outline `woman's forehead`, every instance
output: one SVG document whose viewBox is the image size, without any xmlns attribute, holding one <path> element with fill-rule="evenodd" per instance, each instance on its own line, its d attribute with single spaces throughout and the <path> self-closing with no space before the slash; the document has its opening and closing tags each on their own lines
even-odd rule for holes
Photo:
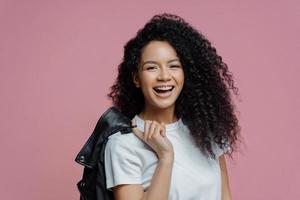
<svg viewBox="0 0 300 200">
<path fill-rule="evenodd" d="M 141 55 L 141 59 L 142 63 L 151 62 L 156 62 L 161 61 L 168 62 L 179 61 L 179 59 L 177 56 L 176 50 L 167 42 L 159 41 L 152 41 L 144 47 Z"/>
</svg>

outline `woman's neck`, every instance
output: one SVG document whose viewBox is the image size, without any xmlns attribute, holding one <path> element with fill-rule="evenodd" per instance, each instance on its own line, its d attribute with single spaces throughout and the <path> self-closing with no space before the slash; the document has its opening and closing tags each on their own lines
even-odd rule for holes
<svg viewBox="0 0 300 200">
<path fill-rule="evenodd" d="M 156 121 L 160 123 L 169 124 L 174 122 L 178 120 L 174 112 L 174 108 L 161 109 L 157 110 L 152 108 L 150 109 L 145 108 L 139 115 L 140 118 L 144 120 L 147 120 Z"/>
</svg>

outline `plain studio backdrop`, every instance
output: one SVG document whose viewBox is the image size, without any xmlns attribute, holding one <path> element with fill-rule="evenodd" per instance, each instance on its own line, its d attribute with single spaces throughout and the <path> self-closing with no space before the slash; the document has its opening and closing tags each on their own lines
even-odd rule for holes
<svg viewBox="0 0 300 200">
<path fill-rule="evenodd" d="M 0 90 L 1 94 L 0 115 L 0 144 L 1 156 L 0 175 L 1 179 L 0 188 L 1 199 L 11 200 L 20 199 L 32 200 L 79 199 L 76 183 L 80 180 L 83 168 L 74 162 L 75 156 L 90 135 L 100 115 L 111 105 L 106 96 L 117 74 L 117 65 L 121 62 L 124 44 L 155 14 L 168 12 L 179 15 L 199 30 L 210 40 L 232 72 L 237 86 L 240 90 L 240 96 L 234 99 L 237 106 L 244 142 L 240 152 L 234 156 L 234 160 L 227 160 L 233 200 L 295 200 L 300 198 L 300 175 L 299 171 L 300 159 L 299 143 L 300 137 L 299 105 L 300 45 L 299 36 L 300 2 L 291 0 L 221 1 L 209 0 L 205 1 L 197 0 L 192 1 L 160 0 L 143 1 L 139 0 L 123 1 L 77 0 L 0 0 Z"/>
</svg>

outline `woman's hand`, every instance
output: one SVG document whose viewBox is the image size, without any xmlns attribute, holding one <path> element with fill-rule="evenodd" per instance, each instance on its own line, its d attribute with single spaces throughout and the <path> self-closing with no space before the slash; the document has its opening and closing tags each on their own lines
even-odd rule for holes
<svg viewBox="0 0 300 200">
<path fill-rule="evenodd" d="M 163 123 L 161 124 L 155 121 L 153 121 L 145 120 L 144 128 L 144 132 L 140 131 L 137 127 L 133 128 L 132 129 L 134 134 L 142 140 L 147 144 L 155 151 L 158 156 L 159 160 L 164 159 L 169 160 L 169 159 L 173 160 L 174 158 L 174 154 L 173 147 L 166 135 L 166 129 L 164 124 Z M 134 127 L 137 123 L 133 120 L 132 119 L 132 124 Z"/>
</svg>

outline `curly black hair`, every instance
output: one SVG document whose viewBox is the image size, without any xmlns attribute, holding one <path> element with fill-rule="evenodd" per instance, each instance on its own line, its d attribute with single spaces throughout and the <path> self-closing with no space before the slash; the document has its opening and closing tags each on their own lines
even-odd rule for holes
<svg viewBox="0 0 300 200">
<path fill-rule="evenodd" d="M 155 15 L 146 23 L 142 29 L 139 29 L 135 37 L 129 40 L 124 47 L 124 56 L 122 61 L 118 67 L 118 75 L 116 80 L 107 96 L 112 99 L 113 104 L 124 114 L 131 119 L 142 111 L 144 106 L 144 96 L 140 89 L 135 87 L 132 77 L 132 73 L 137 71 L 140 63 L 142 49 L 151 41 L 166 41 L 174 48 L 183 66 L 185 77 L 183 88 L 175 103 L 175 113 L 178 118 L 181 117 L 184 124 L 188 126 L 193 137 L 203 153 L 215 159 L 216 157 L 212 149 L 212 140 L 222 149 L 229 147 L 229 151 L 225 152 L 231 156 L 232 152 L 236 151 L 240 133 L 240 128 L 235 112 L 235 106 L 231 98 L 230 90 L 236 95 L 238 95 L 238 88 L 234 86 L 232 74 L 228 69 L 227 65 L 222 61 L 222 57 L 217 54 L 216 50 L 208 39 L 195 28 L 190 25 L 182 18 L 174 14 L 163 13 Z"/>
</svg>

